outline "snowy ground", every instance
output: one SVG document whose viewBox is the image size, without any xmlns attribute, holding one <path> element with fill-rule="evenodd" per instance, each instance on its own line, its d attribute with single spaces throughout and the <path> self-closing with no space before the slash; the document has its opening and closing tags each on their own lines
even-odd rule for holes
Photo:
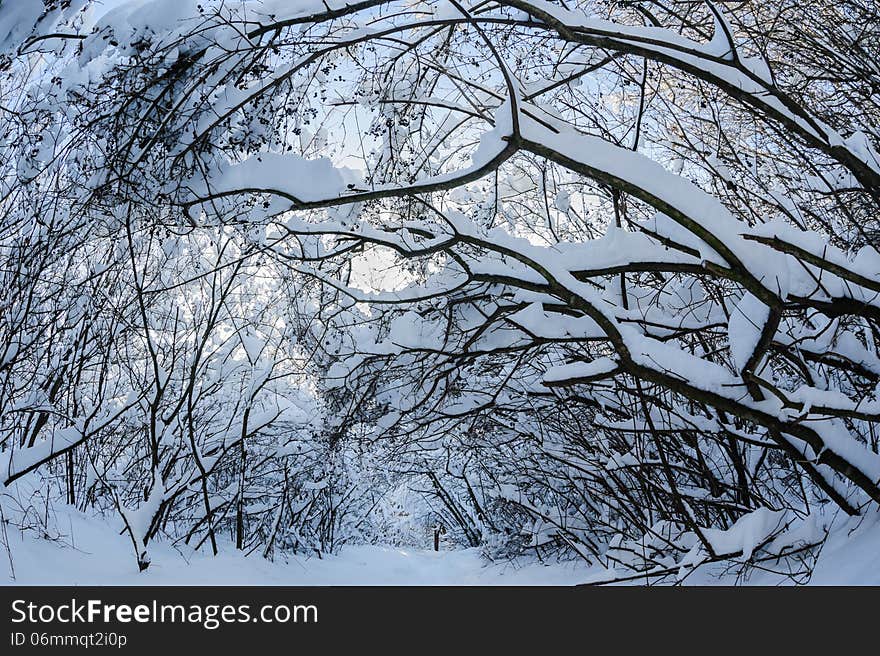
<svg viewBox="0 0 880 656">
<path fill-rule="evenodd" d="M 287 562 L 270 562 L 255 554 L 247 558 L 230 549 L 215 558 L 205 554 L 183 554 L 164 544 L 151 544 L 152 564 L 146 572 L 138 573 L 130 548 L 124 539 L 98 520 L 71 514 L 66 546 L 9 530 L 8 535 L 15 578 L 11 577 L 9 553 L 0 548 L 0 581 L 4 584 L 37 585 L 353 585 L 488 585 L 497 584 L 528 585 L 532 584 L 559 585 L 576 583 L 591 574 L 583 563 L 567 563 L 544 566 L 539 563 L 516 565 L 508 563 L 489 564 L 475 549 L 436 552 L 376 546 L 348 546 L 337 556 L 288 558 Z"/>
<path fill-rule="evenodd" d="M 66 545 L 7 529 L 9 548 L 0 550 L 0 584 L 11 585 L 406 585 L 568 585 L 604 579 L 610 575 L 607 571 L 580 563 L 492 563 L 482 558 L 477 550 L 426 551 L 376 546 L 345 547 L 340 554 L 319 559 L 299 557 L 272 563 L 256 555 L 246 558 L 231 550 L 215 558 L 199 554 L 185 555 L 165 544 L 152 545 L 153 563 L 145 573 L 138 573 L 126 541 L 102 522 L 74 513 L 69 516 Z M 880 514 L 859 521 L 850 521 L 839 526 L 827 542 L 810 584 L 880 585 Z M 705 570 L 687 579 L 692 584 L 734 584 L 736 580 Z M 780 578 L 758 571 L 744 583 L 778 585 Z"/>
</svg>

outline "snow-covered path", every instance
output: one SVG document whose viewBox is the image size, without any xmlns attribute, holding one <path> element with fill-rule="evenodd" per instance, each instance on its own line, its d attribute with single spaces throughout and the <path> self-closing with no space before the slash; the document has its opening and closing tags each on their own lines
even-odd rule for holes
<svg viewBox="0 0 880 656">
<path fill-rule="evenodd" d="M 151 544 L 152 564 L 146 572 L 139 573 L 126 540 L 98 520 L 72 513 L 64 540 L 69 546 L 9 530 L 10 551 L 0 548 L 0 584 L 43 585 L 426 585 L 568 585 L 586 580 L 593 574 L 584 563 L 531 563 L 517 565 L 506 562 L 490 563 L 475 549 L 436 552 L 381 546 L 352 546 L 343 548 L 340 554 L 326 557 L 291 557 L 286 561 L 269 562 L 256 554 L 246 558 L 230 549 L 218 556 L 180 553 L 166 544 Z M 9 552 L 16 578 L 11 576 Z"/>
<path fill-rule="evenodd" d="M 343 548 L 339 554 L 322 558 L 293 557 L 272 563 L 255 554 L 247 558 L 230 549 L 215 558 L 202 554 L 184 554 L 165 544 L 151 545 L 152 564 L 147 571 L 139 574 L 127 542 L 102 521 L 73 512 L 62 522 L 68 526 L 63 542 L 45 540 L 7 528 L 9 551 L 0 544 L 0 585 L 292 585 L 570 585 L 609 578 L 609 572 L 581 563 L 489 562 L 475 549 L 436 552 L 383 546 L 351 546 Z M 875 515 L 837 527 L 826 545 L 810 584 L 818 585 L 880 585 L 880 515 Z M 734 580 L 703 569 L 686 581 L 691 584 L 735 584 Z M 779 577 L 758 573 L 742 583 L 772 585 L 780 583 Z"/>
</svg>

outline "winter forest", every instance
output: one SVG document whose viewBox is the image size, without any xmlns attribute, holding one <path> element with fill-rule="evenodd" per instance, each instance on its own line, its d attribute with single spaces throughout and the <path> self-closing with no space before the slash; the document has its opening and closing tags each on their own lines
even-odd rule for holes
<svg viewBox="0 0 880 656">
<path fill-rule="evenodd" d="M 133 579 L 191 560 L 273 567 L 294 562 L 340 564 L 367 549 L 415 550 L 439 567 L 464 553 L 475 568 L 533 567 L 571 583 L 810 582 L 822 566 L 829 582 L 880 582 L 880 134 L 880 9 L 872 0 L 0 0 L 0 567 L 5 583 L 27 578 L 29 553 L 78 554 L 91 531 L 98 557 Z"/>
</svg>

